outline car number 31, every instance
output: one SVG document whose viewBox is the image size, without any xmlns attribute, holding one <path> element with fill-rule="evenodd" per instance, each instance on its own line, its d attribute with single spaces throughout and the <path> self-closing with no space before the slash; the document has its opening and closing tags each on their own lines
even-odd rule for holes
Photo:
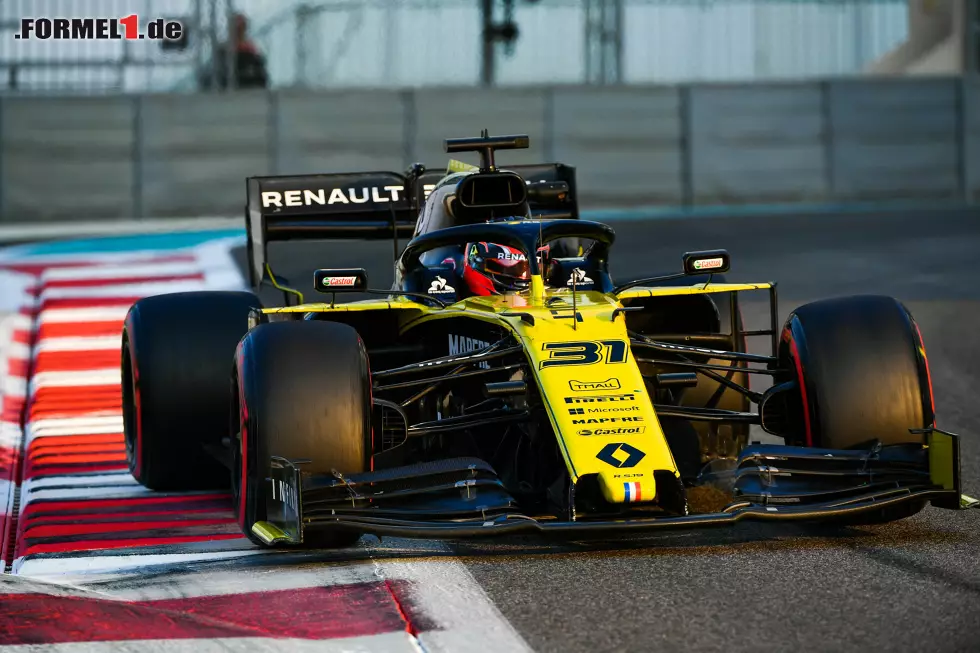
<svg viewBox="0 0 980 653">
<path fill-rule="evenodd" d="M 602 363 L 611 364 L 623 363 L 627 361 L 628 355 L 627 343 L 622 340 L 606 340 L 602 341 L 589 341 L 567 342 L 543 343 L 542 349 L 548 357 L 540 363 L 540 369 L 558 366 L 573 366 L 590 365 Z"/>
</svg>

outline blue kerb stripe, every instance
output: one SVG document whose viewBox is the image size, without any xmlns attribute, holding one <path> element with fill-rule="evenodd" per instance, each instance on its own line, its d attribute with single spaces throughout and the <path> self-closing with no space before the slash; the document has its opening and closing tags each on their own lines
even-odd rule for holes
<svg viewBox="0 0 980 653">
<path fill-rule="evenodd" d="M 214 230 L 194 232 L 168 233 L 161 233 L 54 240 L 27 244 L 5 248 L 6 252 L 23 257 L 80 254 L 107 253 L 143 250 L 172 250 L 198 246 L 217 239 L 232 237 L 245 236 L 244 230 Z"/>
</svg>

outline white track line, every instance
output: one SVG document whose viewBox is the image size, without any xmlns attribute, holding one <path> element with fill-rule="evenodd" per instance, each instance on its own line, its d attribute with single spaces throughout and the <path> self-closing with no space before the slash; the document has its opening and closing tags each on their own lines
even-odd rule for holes
<svg viewBox="0 0 980 653">
<path fill-rule="evenodd" d="M 31 502 L 38 499 L 61 500 L 75 500 L 101 498 L 136 498 L 148 496 L 158 496 L 158 494 L 139 485 L 133 486 L 114 487 L 102 486 L 92 487 L 84 486 L 60 488 L 56 489 L 46 488 L 22 490 L 22 495 L 24 499 L 21 503 L 21 513 L 26 506 L 28 497 Z M 25 489 L 28 484 L 24 483 Z"/>
<path fill-rule="evenodd" d="M 145 297 L 152 295 L 203 290 L 205 285 L 199 280 L 180 280 L 159 282 L 123 284 L 89 287 L 46 288 L 41 292 L 40 300 L 67 298 L 77 299 L 86 298 L 113 298 L 135 296 Z"/>
<path fill-rule="evenodd" d="M 171 276 L 181 276 L 202 273 L 201 266 L 196 262 L 172 262 L 168 263 L 126 264 L 110 264 L 94 266 L 83 266 L 68 268 L 53 268 L 46 270 L 40 275 L 41 284 L 54 281 L 75 280 L 105 280 L 110 283 L 113 279 L 142 277 L 151 278 Z"/>
<path fill-rule="evenodd" d="M 5 447 L 12 448 L 21 446 L 23 435 L 19 424 L 14 422 L 0 421 L 0 447 Z"/>
<path fill-rule="evenodd" d="M 32 275 L 4 270 L 0 270 L 0 313 L 13 313 L 17 311 L 24 305 L 33 300 L 33 293 L 28 291 L 35 286 L 36 278 Z"/>
<path fill-rule="evenodd" d="M 340 565 L 304 566 L 300 569 L 287 567 L 266 569 L 268 573 L 256 574 L 244 573 L 240 570 L 225 569 L 212 571 L 206 574 L 177 572 L 163 576 L 155 575 L 149 576 L 137 584 L 130 583 L 125 575 L 88 573 L 84 577 L 46 576 L 42 578 L 53 583 L 66 582 L 75 587 L 96 589 L 121 600 L 144 601 L 226 595 L 367 583 L 379 581 L 374 562 L 368 560 L 363 562 Z M 121 587 L 117 590 L 113 585 L 113 580 L 121 580 Z"/>
<path fill-rule="evenodd" d="M 388 579 L 406 580 L 412 583 L 415 607 L 437 622 L 438 628 L 421 632 L 418 638 L 424 650 L 431 653 L 469 651 L 477 647 L 480 651 L 518 653 L 532 650 L 510 623 L 506 620 L 468 570 L 458 559 L 448 557 L 417 561 L 401 561 L 382 559 L 377 561 L 379 576 Z"/>
<path fill-rule="evenodd" d="M 246 540 L 228 540 L 204 542 L 180 546 L 185 551 L 178 553 L 154 554 L 117 554 L 113 551 L 105 551 L 100 555 L 81 555 L 74 557 L 37 557 L 17 559 L 12 566 L 12 572 L 16 575 L 76 584 L 86 575 L 117 573 L 121 570 L 128 570 L 136 575 L 155 574 L 172 569 L 182 568 L 189 563 L 207 563 L 259 556 L 274 556 L 275 552 L 258 548 Z M 275 574 L 275 569 L 266 573 Z"/>
<path fill-rule="evenodd" d="M 38 318 L 38 325 L 53 323 L 74 323 L 120 321 L 124 320 L 131 306 L 125 305 L 117 305 L 115 306 L 72 308 L 55 308 L 45 309 L 40 312 Z"/>
<path fill-rule="evenodd" d="M 0 379 L 0 398 L 5 397 L 25 397 L 27 381 L 23 377 L 9 376 L 3 375 Z"/>
<path fill-rule="evenodd" d="M 198 260 L 205 274 L 206 284 L 209 289 L 248 290 L 246 278 L 239 271 L 236 263 L 231 254 L 231 249 L 244 245 L 246 240 L 242 237 L 233 237 L 212 241 L 200 246 L 196 250 Z"/>
<path fill-rule="evenodd" d="M 28 348 L 21 343 L 16 343 L 12 340 L 16 332 L 30 328 L 30 317 L 17 313 L 0 319 L 0 406 L 9 398 L 14 401 L 23 401 L 27 390 L 27 378 L 8 374 L 11 364 L 27 360 L 29 356 Z M 0 532 L 0 543 L 4 543 L 12 525 L 8 519 L 14 512 L 18 489 L 15 480 L 14 470 L 10 469 L 5 473 L 0 485 L 0 510 L 3 516 L 3 532 Z M 23 445 L 23 431 L 19 422 L 1 421 L 0 426 L 0 446 L 18 453 Z M 0 553 L 0 571 L 6 570 L 6 546 Z M 4 275 L 2 280 L 9 281 L 9 275 Z M 5 293 L 0 289 L 0 295 Z"/>
<path fill-rule="evenodd" d="M 39 389 L 51 387 L 80 387 L 79 393 L 83 393 L 82 387 L 87 386 L 121 384 L 121 372 L 118 367 L 96 370 L 74 371 L 61 372 L 63 371 L 42 372 L 33 376 L 29 382 L 28 395 L 33 396 Z"/>
<path fill-rule="evenodd" d="M 37 352 L 58 352 L 73 351 L 88 352 L 121 349 L 121 331 L 120 335 L 108 336 L 88 336 L 47 338 L 38 343 Z"/>
<path fill-rule="evenodd" d="M 6 360 L 26 360 L 30 358 L 31 352 L 29 345 L 19 342 L 9 342 L 5 348 Z"/>
<path fill-rule="evenodd" d="M 82 489 L 91 487 L 110 486 L 130 486 L 137 490 L 142 487 L 128 472 L 106 473 L 85 476 L 75 475 L 67 475 L 47 476 L 28 479 L 24 484 L 25 492 L 28 487 L 32 491 L 72 486 Z"/>
<path fill-rule="evenodd" d="M 26 426 L 26 445 L 38 437 L 74 436 L 81 435 L 115 434 L 123 433 L 123 418 L 119 414 L 110 416 L 47 418 L 29 422 Z"/>
</svg>

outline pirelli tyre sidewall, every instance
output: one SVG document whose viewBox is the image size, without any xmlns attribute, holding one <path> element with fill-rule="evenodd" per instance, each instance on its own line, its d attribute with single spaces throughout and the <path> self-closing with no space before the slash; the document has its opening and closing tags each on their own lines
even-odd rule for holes
<svg viewBox="0 0 980 653">
<path fill-rule="evenodd" d="M 934 407 L 929 369 L 921 334 L 910 312 L 894 298 L 881 296 L 853 296 L 820 301 L 801 306 L 790 315 L 782 331 L 780 343 L 780 364 L 801 387 L 796 425 L 789 439 L 791 444 L 838 449 L 864 448 L 877 440 L 886 445 L 922 442 L 921 436 L 910 434 L 909 430 L 935 424 Z"/>
<path fill-rule="evenodd" d="M 919 329 L 907 308 L 893 298 L 881 296 L 853 296 L 813 302 L 796 309 L 786 322 L 780 340 L 780 368 L 788 370 L 801 389 L 796 407 L 795 429 L 787 437 L 788 444 L 835 449 L 858 449 L 872 447 L 876 441 L 884 445 L 922 444 L 922 436 L 910 433 L 908 429 L 923 428 L 935 424 L 933 396 L 927 357 Z M 849 526 L 890 522 L 914 515 L 926 506 L 925 500 L 902 503 L 841 521 Z"/>
<path fill-rule="evenodd" d="M 161 491 L 227 488 L 229 471 L 205 450 L 208 445 L 220 446 L 226 431 L 229 406 L 228 383 L 236 346 L 247 330 L 249 311 L 262 305 L 253 293 L 233 291 L 203 291 L 167 294 L 143 298 L 132 305 L 125 318 L 122 336 L 121 369 L 124 438 L 129 468 L 135 479 L 148 488 Z"/>
<path fill-rule="evenodd" d="M 232 447 L 235 453 L 232 486 L 235 512 L 241 529 L 253 542 L 260 543 L 250 531 L 254 522 L 266 520 L 271 456 L 310 461 L 299 466 L 304 473 L 331 474 L 334 470 L 347 475 L 369 471 L 372 451 L 371 409 L 372 403 L 369 361 L 363 341 L 352 327 L 336 322 L 303 320 L 261 324 L 250 331 L 237 347 L 232 392 Z M 359 534 L 346 529 L 326 528 L 304 533 L 304 545 L 324 547 L 347 547 L 357 541 Z"/>
</svg>

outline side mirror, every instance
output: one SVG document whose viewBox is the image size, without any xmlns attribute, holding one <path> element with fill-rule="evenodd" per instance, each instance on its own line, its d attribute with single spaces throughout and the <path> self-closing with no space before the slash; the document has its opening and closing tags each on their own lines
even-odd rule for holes
<svg viewBox="0 0 980 653">
<path fill-rule="evenodd" d="M 689 275 L 695 275 L 717 273 L 723 273 L 729 271 L 731 262 L 729 253 L 725 250 L 707 250 L 703 251 L 688 252 L 683 255 L 683 266 L 684 274 Z"/>
<path fill-rule="evenodd" d="M 348 292 L 360 292 L 366 290 L 368 286 L 367 274 L 365 269 L 359 268 L 355 269 L 319 269 L 314 272 L 314 290 L 325 293 Z"/>
</svg>

